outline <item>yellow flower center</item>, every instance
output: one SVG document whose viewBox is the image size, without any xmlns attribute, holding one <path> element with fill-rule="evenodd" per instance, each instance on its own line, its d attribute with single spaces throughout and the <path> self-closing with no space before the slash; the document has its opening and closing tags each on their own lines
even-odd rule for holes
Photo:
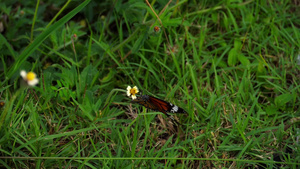
<svg viewBox="0 0 300 169">
<path fill-rule="evenodd" d="M 36 78 L 36 74 L 32 72 L 28 72 L 26 77 L 28 81 L 31 81 L 35 79 Z"/>
<path fill-rule="evenodd" d="M 135 95 L 137 92 L 138 91 L 134 88 L 132 88 L 131 90 L 130 88 L 130 93 L 131 95 Z"/>
</svg>

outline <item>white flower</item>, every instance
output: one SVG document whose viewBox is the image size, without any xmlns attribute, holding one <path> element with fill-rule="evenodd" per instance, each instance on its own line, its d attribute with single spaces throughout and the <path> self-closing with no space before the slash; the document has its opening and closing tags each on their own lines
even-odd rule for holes
<svg viewBox="0 0 300 169">
<path fill-rule="evenodd" d="M 129 96 L 131 96 L 133 100 L 137 98 L 136 94 L 140 91 L 138 89 L 135 85 L 132 89 L 129 85 L 127 88 L 127 96 L 131 97 Z"/>
<path fill-rule="evenodd" d="M 24 81 L 26 81 L 29 86 L 33 86 L 37 85 L 39 81 L 34 72 L 29 72 L 27 73 L 26 71 L 22 70 L 20 73 L 20 74 L 22 77 Z"/>
</svg>

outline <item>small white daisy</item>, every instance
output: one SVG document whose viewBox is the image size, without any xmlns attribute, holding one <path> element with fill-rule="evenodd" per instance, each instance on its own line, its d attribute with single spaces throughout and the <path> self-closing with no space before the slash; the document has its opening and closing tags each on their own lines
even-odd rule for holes
<svg viewBox="0 0 300 169">
<path fill-rule="evenodd" d="M 136 94 L 140 91 L 138 89 L 135 85 L 132 89 L 129 85 L 127 88 L 127 96 L 129 96 L 130 98 L 130 95 L 133 100 L 137 98 Z"/>
<path fill-rule="evenodd" d="M 27 73 L 26 71 L 22 70 L 20 73 L 20 74 L 24 81 L 26 81 L 29 86 L 33 86 L 37 85 L 39 81 L 35 73 L 33 72 L 29 72 Z"/>
</svg>

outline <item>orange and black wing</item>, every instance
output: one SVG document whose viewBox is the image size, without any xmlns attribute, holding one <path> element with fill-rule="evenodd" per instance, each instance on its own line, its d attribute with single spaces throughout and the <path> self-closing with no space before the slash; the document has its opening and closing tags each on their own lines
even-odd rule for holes
<svg viewBox="0 0 300 169">
<path fill-rule="evenodd" d="M 156 111 L 158 110 L 156 106 L 150 102 L 149 101 L 149 97 L 147 95 L 143 95 L 139 97 L 138 97 L 134 100 L 131 101 L 131 102 L 140 104 L 141 105 L 145 107 L 153 110 Z"/>
<path fill-rule="evenodd" d="M 140 96 L 136 99 L 131 102 L 137 103 L 144 106 L 144 107 L 149 108 L 155 111 L 159 111 L 167 115 L 167 112 L 174 113 L 185 113 L 187 112 L 183 109 L 173 104 L 157 98 L 151 96 L 145 95 L 141 95 L 143 96 Z"/>
<path fill-rule="evenodd" d="M 171 108 L 169 103 L 160 99 L 150 96 L 149 97 L 149 102 L 153 104 L 157 109 L 157 110 L 166 114 L 168 111 L 169 113 L 170 108 Z"/>
<path fill-rule="evenodd" d="M 177 113 L 185 113 L 187 112 L 183 109 L 173 104 L 157 98 L 151 96 L 145 95 L 143 95 L 138 97 L 134 100 L 132 100 L 133 103 L 137 103 L 144 106 L 145 107 L 151 109 L 155 111 L 159 111 L 163 113 L 169 117 L 170 118 L 171 118 L 174 123 L 178 125 L 179 124 L 181 124 L 166 112 Z"/>
<path fill-rule="evenodd" d="M 150 96 L 149 95 L 149 100 L 155 105 L 158 107 L 159 107 L 159 111 L 163 112 L 164 113 L 168 112 L 173 113 L 185 113 L 187 112 L 183 109 L 173 104 L 157 98 Z"/>
</svg>

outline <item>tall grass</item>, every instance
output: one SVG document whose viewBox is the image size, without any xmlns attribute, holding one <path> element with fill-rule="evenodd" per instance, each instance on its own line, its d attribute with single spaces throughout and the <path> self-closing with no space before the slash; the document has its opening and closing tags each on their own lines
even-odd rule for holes
<svg viewBox="0 0 300 169">
<path fill-rule="evenodd" d="M 10 19 L 2 20 L 5 30 L 0 36 L 1 42 L 1 78 L 0 99 L 1 103 L 0 128 L 0 167 L 11 168 L 147 168 L 271 168 L 276 167 L 297 168 L 299 164 L 299 64 L 297 60 L 300 45 L 299 18 L 296 12 L 299 4 L 287 0 L 277 1 L 200 1 L 152 1 L 148 3 L 141 1 L 109 1 L 99 2 L 87 0 L 82 2 L 46 2 L 42 3 L 22 2 L 18 9 L 11 1 L 2 1 L 2 15 Z M 125 90 L 128 85 L 138 87 L 142 93 L 160 98 L 184 108 L 188 114 L 176 114 L 172 115 L 181 122 L 177 127 L 167 116 L 140 106 L 131 104 Z M 20 87 L 20 69 L 37 73 L 40 82 L 38 86 L 28 88 Z M 162 29 L 158 32 L 154 32 L 154 25 Z"/>
</svg>

